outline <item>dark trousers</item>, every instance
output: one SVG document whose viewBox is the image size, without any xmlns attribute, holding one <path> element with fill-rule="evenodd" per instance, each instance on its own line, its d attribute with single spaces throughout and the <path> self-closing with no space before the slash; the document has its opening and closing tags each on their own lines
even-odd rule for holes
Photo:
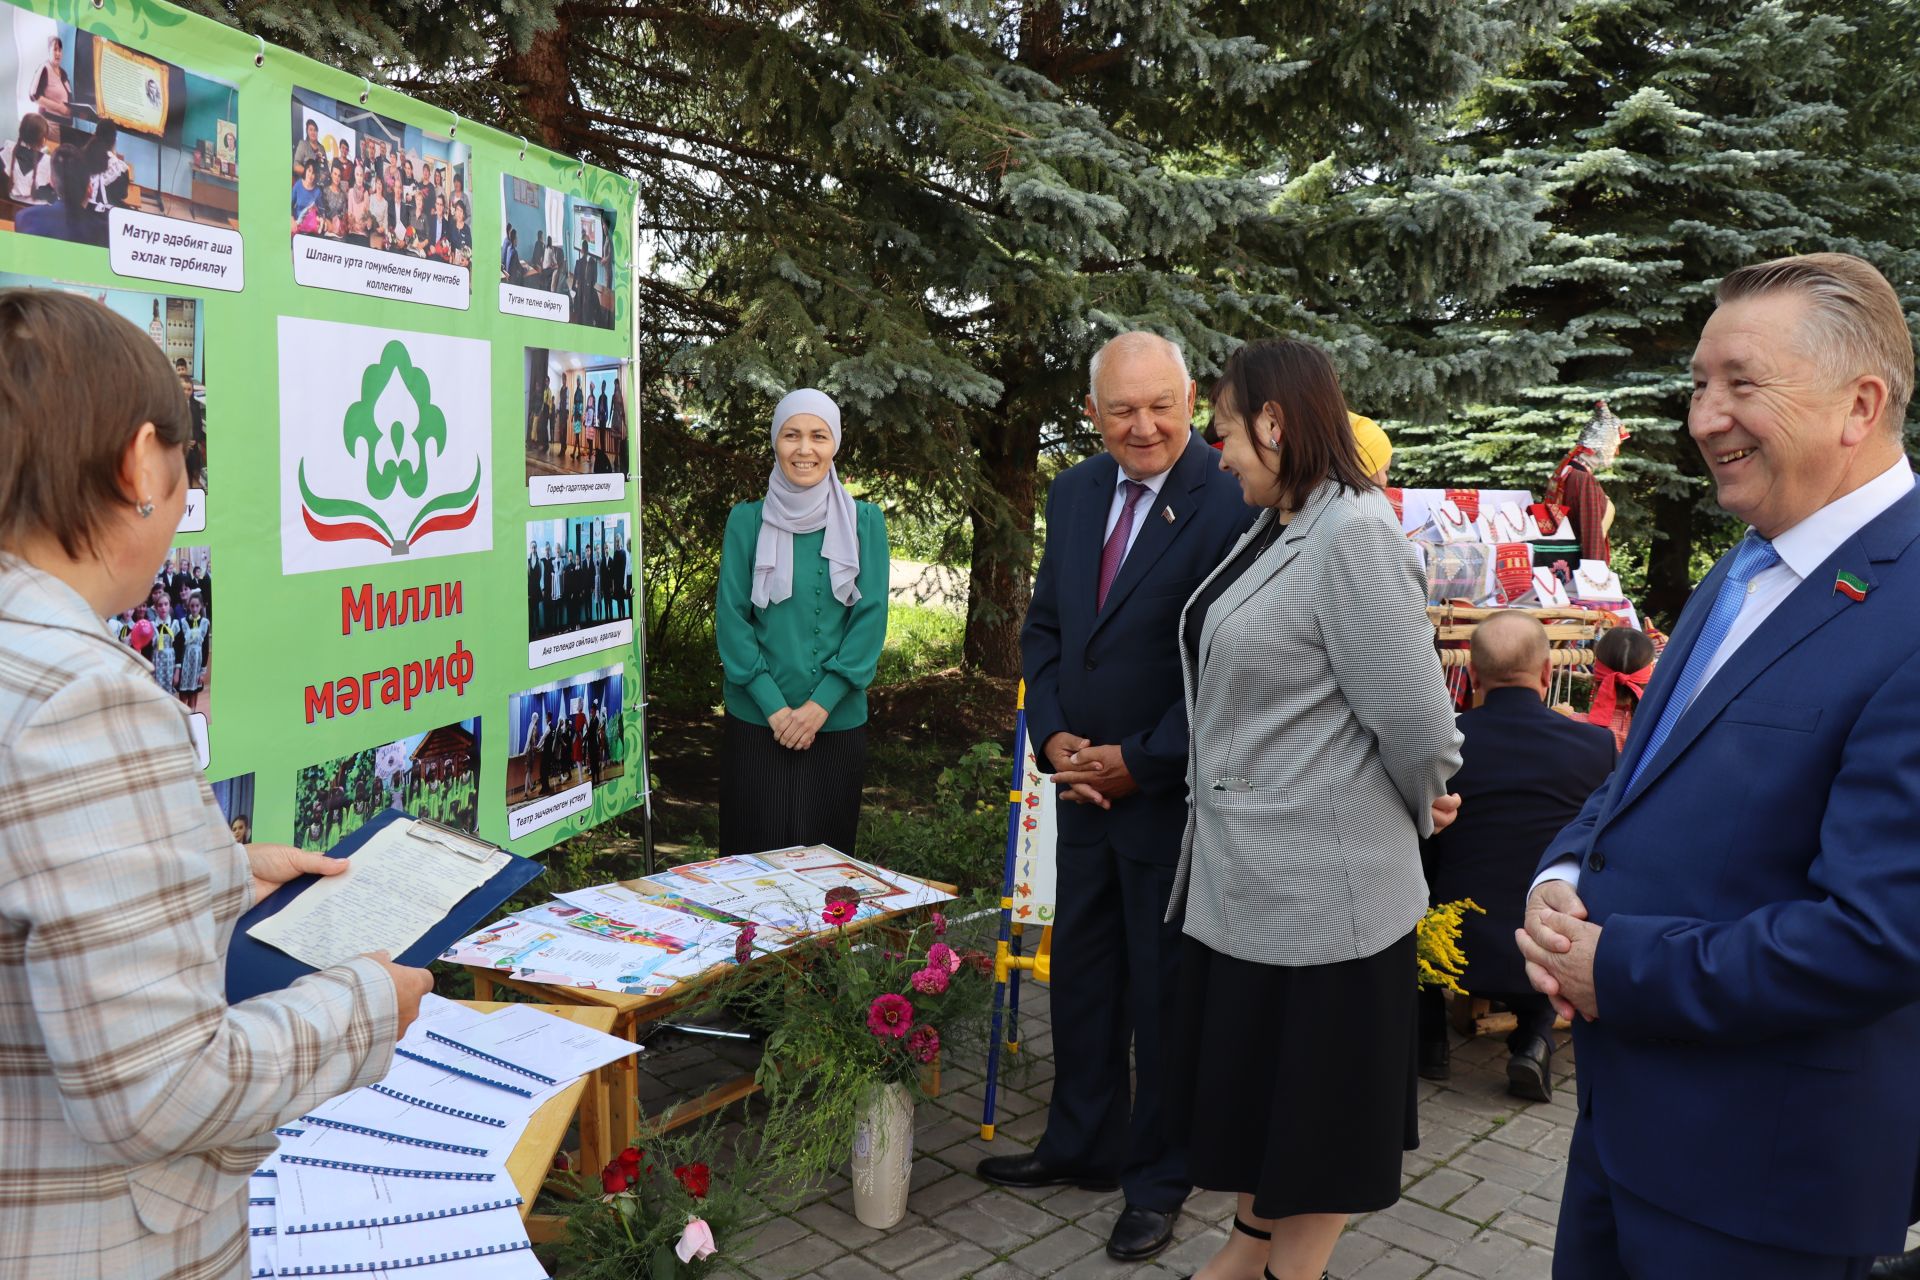
<svg viewBox="0 0 1920 1280">
<path fill-rule="evenodd" d="M 1055 1078 L 1046 1131 L 1035 1153 L 1049 1164 L 1089 1174 L 1118 1176 L 1128 1204 L 1163 1212 L 1177 1211 L 1190 1191 L 1184 1147 L 1166 1134 L 1167 1029 L 1174 1024 L 1172 1001 L 1178 989 L 1179 925 L 1164 923 L 1175 868 L 1126 858 L 1105 841 L 1092 846 L 1060 844 L 1056 851 L 1058 894 L 1050 1000 L 1053 1017 Z"/>
<path fill-rule="evenodd" d="M 826 844 L 847 855 L 855 852 L 866 757 L 866 726 L 817 734 L 811 747 L 797 752 L 778 745 L 771 729 L 728 714 L 724 718 L 721 762 L 719 852 L 724 856 L 765 851 L 798 845 Z"/>
<path fill-rule="evenodd" d="M 1860 1280 L 1867 1275 L 1874 1258 L 1817 1255 L 1763 1245 L 1729 1236 L 1675 1215 L 1635 1195 L 1607 1177 L 1595 1150 L 1591 1121 L 1584 1116 L 1576 1123 L 1559 1215 L 1552 1274 L 1555 1280 L 1663 1280 L 1667 1277 L 1724 1277 L 1742 1280 Z"/>
<path fill-rule="evenodd" d="M 1552 1042 L 1551 1035 L 1555 1018 L 1550 1001 L 1538 992 L 1476 992 L 1472 995 L 1503 1003 L 1515 1014 L 1518 1024 L 1515 1031 L 1508 1035 L 1507 1045 L 1510 1052 L 1520 1052 L 1535 1037 Z M 1423 987 L 1420 993 L 1419 1016 L 1420 1039 L 1424 1042 L 1443 1042 L 1447 1037 L 1445 995 L 1439 987 Z"/>
</svg>

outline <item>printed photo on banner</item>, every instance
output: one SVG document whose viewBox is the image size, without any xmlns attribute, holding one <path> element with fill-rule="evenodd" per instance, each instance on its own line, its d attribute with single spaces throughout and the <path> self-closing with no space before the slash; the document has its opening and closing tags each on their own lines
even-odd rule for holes
<svg viewBox="0 0 1920 1280">
<path fill-rule="evenodd" d="M 0 203 L 0 229 L 109 248 L 112 269 L 120 275 L 236 291 L 243 283 L 238 211 L 238 92 L 235 86 L 200 75 L 74 26 L 10 6 L 0 9 L 0 100 L 5 106 L 7 200 Z"/>
<path fill-rule="evenodd" d="M 252 843 L 255 774 L 249 773 L 231 778 L 212 782 L 211 788 L 236 842 L 243 844 Z"/>
<path fill-rule="evenodd" d="M 464 310 L 470 302 L 473 216 L 469 146 L 345 102 L 297 88 L 292 91 L 291 125 L 292 135 L 290 221 L 296 282 L 305 286 Z"/>
<path fill-rule="evenodd" d="M 481 744 L 481 721 L 476 717 L 356 752 L 336 760 L 299 769 L 295 784 L 295 843 L 308 850 L 327 851 L 388 807 L 466 831 L 476 831 Z"/>
<path fill-rule="evenodd" d="M 200 299 L 64 282 L 0 271 L 0 288 L 24 287 L 58 289 L 94 299 L 148 333 L 173 366 L 189 404 L 193 432 L 184 449 L 189 492 L 179 531 L 185 533 L 205 531 L 207 514 L 208 459 L 204 306 Z"/>
<path fill-rule="evenodd" d="M 545 519 L 527 523 L 528 618 L 531 666 L 540 667 L 569 658 L 625 646 L 632 641 L 633 573 L 630 514 Z"/>
<path fill-rule="evenodd" d="M 624 667 L 614 665 L 512 695 L 509 705 L 509 751 L 506 791 L 510 837 L 517 838 L 591 807 L 593 789 L 625 774 L 625 747 L 621 721 Z"/>
<path fill-rule="evenodd" d="M 630 362 L 623 358 L 529 347 L 524 358 L 526 468 L 531 506 L 623 500 L 630 463 Z"/>
<path fill-rule="evenodd" d="M 212 607 L 211 552 L 207 547 L 176 547 L 156 574 L 147 602 L 104 620 L 109 632 L 148 661 L 158 686 L 181 702 L 189 714 L 189 728 L 202 769 L 208 764 L 212 685 Z"/>
<path fill-rule="evenodd" d="M 488 475 L 492 424 L 490 344 L 485 341 L 281 316 L 278 323 L 281 454 L 281 551 L 283 572 L 293 574 L 485 551 L 492 548 L 491 486 Z"/>
<path fill-rule="evenodd" d="M 500 307 L 508 314 L 573 323 L 603 329 L 613 329 L 615 312 L 612 272 L 614 221 L 612 212 L 575 197 L 511 175 L 502 175 L 503 232 L 500 253 Z"/>
</svg>

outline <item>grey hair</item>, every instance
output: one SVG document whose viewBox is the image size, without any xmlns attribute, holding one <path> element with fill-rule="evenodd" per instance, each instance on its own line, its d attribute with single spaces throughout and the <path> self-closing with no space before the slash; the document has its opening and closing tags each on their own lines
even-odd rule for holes
<svg viewBox="0 0 1920 1280">
<path fill-rule="evenodd" d="M 1803 348 L 1838 384 L 1863 375 L 1878 377 L 1887 385 L 1886 427 L 1898 437 L 1914 390 L 1915 361 L 1912 337 L 1897 294 L 1879 270 L 1865 259 L 1843 253 L 1817 253 L 1778 259 L 1742 267 L 1722 280 L 1716 292 L 1716 304 L 1779 293 L 1794 293 L 1806 298 L 1810 305 L 1807 321 L 1802 327 Z"/>
<path fill-rule="evenodd" d="M 1177 342 L 1160 334 L 1144 330 L 1134 330 L 1120 333 L 1111 338 L 1093 354 L 1089 368 L 1089 400 L 1098 408 L 1098 382 L 1109 355 L 1115 352 L 1157 351 L 1170 356 L 1180 371 L 1183 385 L 1190 385 L 1191 381 L 1182 347 Z"/>
</svg>

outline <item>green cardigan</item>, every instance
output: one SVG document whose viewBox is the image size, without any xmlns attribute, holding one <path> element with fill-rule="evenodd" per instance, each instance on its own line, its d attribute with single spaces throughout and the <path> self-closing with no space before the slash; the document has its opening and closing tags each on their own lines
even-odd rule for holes
<svg viewBox="0 0 1920 1280">
<path fill-rule="evenodd" d="M 849 608 L 832 595 L 828 562 L 821 556 L 825 530 L 793 536 L 793 592 L 787 599 L 756 610 L 751 601 L 751 587 L 763 502 L 738 503 L 731 511 L 725 531 L 717 599 L 716 636 L 724 673 L 724 700 L 729 714 L 764 726 L 773 712 L 813 700 L 829 712 L 822 731 L 840 731 L 866 723 L 868 688 L 884 644 L 888 616 L 889 556 L 884 517 L 877 505 L 855 501 L 860 560 L 856 583 L 861 597 Z"/>
</svg>

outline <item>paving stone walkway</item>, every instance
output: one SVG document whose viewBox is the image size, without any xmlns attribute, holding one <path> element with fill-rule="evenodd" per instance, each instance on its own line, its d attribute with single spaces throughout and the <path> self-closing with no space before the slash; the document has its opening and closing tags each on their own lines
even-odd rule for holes
<svg viewBox="0 0 1920 1280">
<path fill-rule="evenodd" d="M 910 1211 L 900 1225 L 884 1233 L 860 1225 L 852 1214 L 851 1190 L 843 1177 L 762 1222 L 734 1264 L 754 1280 L 1113 1280 L 1125 1277 L 1177 1280 L 1202 1265 L 1225 1239 L 1234 1204 L 1226 1193 L 1195 1193 L 1180 1215 L 1172 1248 L 1148 1265 L 1119 1264 L 1106 1257 L 1103 1243 L 1121 1206 L 1121 1196 L 1061 1188 L 1015 1193 L 982 1183 L 971 1172 L 981 1156 L 1026 1151 L 1042 1134 L 1054 1078 L 1047 990 L 1030 984 L 1023 993 L 1019 1063 L 999 1090 L 996 1140 L 979 1139 L 984 1074 L 964 1064 L 946 1067 L 943 1097 L 919 1109 Z M 1386 1280 L 1548 1277 L 1565 1160 L 1574 1121 L 1571 1050 L 1561 1032 L 1553 1103 L 1527 1103 L 1506 1094 L 1504 1037 L 1455 1040 L 1452 1080 L 1444 1086 L 1421 1082 L 1421 1148 L 1405 1155 L 1403 1199 L 1391 1209 L 1354 1219 L 1336 1249 L 1329 1270 L 1339 1280 Z M 708 1047 L 675 1042 L 643 1057 L 648 1107 L 705 1086 L 753 1053 L 745 1046 Z"/>
</svg>

